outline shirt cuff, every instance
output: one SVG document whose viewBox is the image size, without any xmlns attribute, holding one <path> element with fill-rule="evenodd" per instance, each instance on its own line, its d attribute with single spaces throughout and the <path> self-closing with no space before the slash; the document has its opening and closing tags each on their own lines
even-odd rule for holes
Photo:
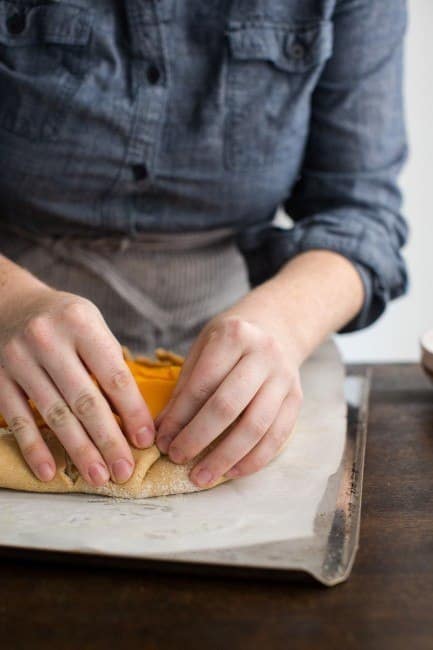
<svg viewBox="0 0 433 650">
<path fill-rule="evenodd" d="M 365 291 L 363 306 L 358 314 L 337 333 L 347 333 L 362 329 L 374 323 L 384 311 L 389 301 L 405 293 L 407 286 L 407 273 L 405 264 L 397 248 L 382 233 L 363 230 L 359 233 L 359 225 L 350 220 L 343 225 L 336 220 L 331 223 L 325 223 L 296 224 L 291 228 L 283 228 L 270 224 L 256 224 L 238 232 L 237 241 L 240 251 L 244 254 L 248 267 L 251 286 L 256 286 L 276 274 L 283 264 L 300 253 L 314 249 L 331 250 L 344 256 L 354 264 L 360 275 Z"/>
<path fill-rule="evenodd" d="M 386 304 L 382 297 L 374 296 L 373 287 L 374 280 L 372 272 L 366 267 L 357 262 L 352 262 L 360 275 L 364 289 L 364 301 L 361 309 L 355 317 L 336 333 L 342 334 L 352 332 L 362 329 L 368 326 L 372 320 L 376 320 L 385 310 Z"/>
</svg>

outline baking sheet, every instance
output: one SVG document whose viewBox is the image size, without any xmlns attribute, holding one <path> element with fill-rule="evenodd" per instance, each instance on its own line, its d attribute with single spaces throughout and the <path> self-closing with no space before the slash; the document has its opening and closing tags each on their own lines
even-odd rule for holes
<svg viewBox="0 0 433 650">
<path fill-rule="evenodd" d="M 306 570 L 326 584 L 334 584 L 344 577 L 353 558 L 342 557 L 349 547 L 347 540 L 352 536 L 352 557 L 357 545 L 357 530 L 353 526 L 353 506 L 349 528 L 344 517 L 343 539 L 338 542 L 338 562 L 332 561 L 335 513 L 356 495 L 356 490 L 343 488 L 344 481 L 353 480 L 353 464 L 348 478 L 347 462 L 348 446 L 347 391 L 352 392 L 351 401 L 359 406 L 366 391 L 363 382 L 345 382 L 344 368 L 335 344 L 330 339 L 303 365 L 304 404 L 292 439 L 282 454 L 260 473 L 227 483 L 205 492 L 148 499 L 129 500 L 87 495 L 46 495 L 0 490 L 0 546 L 31 549 L 40 549 L 173 562 L 187 562 L 244 567 Z M 357 445 L 352 444 L 351 455 L 355 453 Z"/>
</svg>

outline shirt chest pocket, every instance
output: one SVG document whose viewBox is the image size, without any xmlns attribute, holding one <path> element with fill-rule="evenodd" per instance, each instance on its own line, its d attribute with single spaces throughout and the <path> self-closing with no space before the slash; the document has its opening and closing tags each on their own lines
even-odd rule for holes
<svg viewBox="0 0 433 650">
<path fill-rule="evenodd" d="M 37 140 L 55 140 L 61 131 L 68 109 L 69 102 L 81 83 L 86 71 L 88 58 L 85 51 L 91 29 L 87 13 L 77 7 L 56 2 L 8 1 L 0 0 L 0 127 L 22 136 Z"/>
<path fill-rule="evenodd" d="M 331 21 L 320 21 L 303 25 L 266 22 L 250 23 L 230 21 L 226 33 L 228 52 L 226 74 L 226 114 L 224 144 L 224 159 L 226 168 L 239 170 L 255 168 L 276 163 L 288 155 L 291 148 L 296 151 L 304 140 L 308 130 L 311 96 L 325 61 L 331 56 L 333 36 Z"/>
</svg>

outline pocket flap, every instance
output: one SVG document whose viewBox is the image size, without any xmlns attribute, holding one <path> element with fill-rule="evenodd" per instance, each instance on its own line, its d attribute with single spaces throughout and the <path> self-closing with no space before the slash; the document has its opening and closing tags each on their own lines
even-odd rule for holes
<svg viewBox="0 0 433 650">
<path fill-rule="evenodd" d="M 0 0 L 0 43 L 5 45 L 18 47 L 41 43 L 73 45 L 84 45 L 88 42 L 91 29 L 87 12 L 80 8 L 56 3 L 35 5 L 28 3 Z"/>
<path fill-rule="evenodd" d="M 279 67 L 290 72 L 302 72 L 325 61 L 332 54 L 333 34 L 333 23 L 327 20 L 305 25 L 278 25 L 271 23 L 249 24 L 236 21 L 231 21 L 226 32 L 232 57 L 241 60 L 269 60 Z"/>
</svg>

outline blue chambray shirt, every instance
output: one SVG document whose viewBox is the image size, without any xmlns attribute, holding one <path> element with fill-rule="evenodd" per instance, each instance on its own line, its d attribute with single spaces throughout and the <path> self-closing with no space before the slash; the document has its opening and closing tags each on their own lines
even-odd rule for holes
<svg viewBox="0 0 433 650">
<path fill-rule="evenodd" d="M 79 226 L 134 235 L 142 230 L 174 232 L 232 226 L 236 231 L 236 241 L 247 262 L 252 287 L 269 278 L 290 258 L 308 249 L 329 249 L 343 254 L 357 266 L 367 293 L 362 311 L 342 331 L 360 329 L 377 319 L 389 300 L 403 294 L 407 287 L 407 272 L 400 251 L 407 238 L 407 224 L 400 213 L 401 197 L 396 178 L 407 155 L 402 92 L 402 54 L 407 18 L 404 0 L 83 0 L 43 2 L 35 0 L 0 0 L 0 192 L 1 220 L 55 235 Z M 282 205 L 295 223 L 290 229 L 273 224 L 277 206 Z"/>
</svg>

